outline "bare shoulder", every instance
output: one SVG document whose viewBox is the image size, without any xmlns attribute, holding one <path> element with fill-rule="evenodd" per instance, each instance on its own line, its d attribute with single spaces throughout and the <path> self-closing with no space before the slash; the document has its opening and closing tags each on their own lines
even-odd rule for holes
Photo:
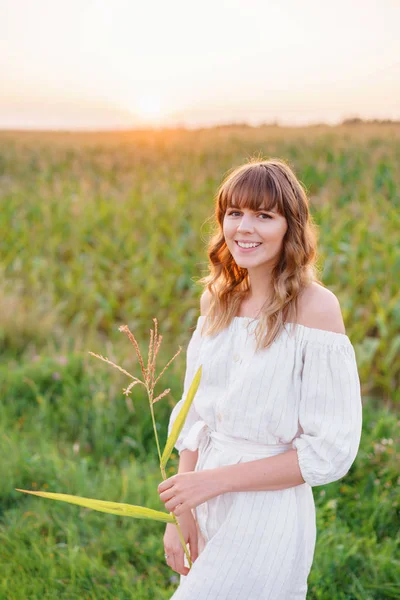
<svg viewBox="0 0 400 600">
<path fill-rule="evenodd" d="M 200 300 L 200 314 L 205 317 L 208 313 L 210 307 L 211 299 L 211 294 L 207 288 L 202 294 Z"/>
<path fill-rule="evenodd" d="M 339 301 L 335 294 L 328 289 L 313 281 L 299 296 L 297 322 L 307 327 L 330 331 L 345 334 L 345 329 Z"/>
</svg>

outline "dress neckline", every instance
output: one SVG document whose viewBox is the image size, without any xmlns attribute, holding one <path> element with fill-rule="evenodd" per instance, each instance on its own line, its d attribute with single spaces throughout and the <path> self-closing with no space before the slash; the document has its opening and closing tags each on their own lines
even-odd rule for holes
<svg viewBox="0 0 400 600">
<path fill-rule="evenodd" d="M 286 322 L 285 327 L 290 325 L 290 329 L 296 328 L 295 331 L 297 331 L 301 339 L 325 343 L 338 343 L 341 345 L 351 345 L 351 341 L 347 334 L 316 328 L 314 328 L 297 323 L 291 322 Z M 250 317 L 236 316 L 232 318 L 231 326 L 234 323 L 237 327 L 240 322 L 246 321 L 253 322 L 259 322 L 261 319 Z M 207 315 L 200 315 L 197 319 L 205 319 Z"/>
</svg>

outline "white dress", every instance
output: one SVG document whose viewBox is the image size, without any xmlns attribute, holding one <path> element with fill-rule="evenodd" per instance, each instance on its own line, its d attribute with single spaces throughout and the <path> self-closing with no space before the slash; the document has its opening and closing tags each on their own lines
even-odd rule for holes
<svg viewBox="0 0 400 600">
<path fill-rule="evenodd" d="M 313 560 L 316 538 L 316 518 L 312 487 L 327 484 L 343 477 L 349 470 L 358 452 L 362 425 L 362 408 L 359 379 L 354 349 L 347 335 L 289 323 L 269 348 L 256 352 L 254 330 L 258 321 L 247 317 L 235 317 L 228 327 L 218 334 L 211 336 L 200 335 L 206 316 L 200 316 L 188 346 L 183 396 L 172 411 L 169 422 L 169 432 L 186 396 L 190 384 L 198 368 L 202 364 L 202 379 L 176 446 L 179 453 L 184 449 L 199 450 L 199 457 L 195 470 L 211 469 L 226 465 L 256 460 L 295 448 L 298 453 L 299 466 L 306 483 L 282 490 L 229 492 L 215 497 L 197 507 L 193 511 L 200 534 L 199 555 L 187 576 L 180 575 L 180 584 L 171 598 L 177 600 L 305 600 L 307 590 L 307 580 Z"/>
</svg>

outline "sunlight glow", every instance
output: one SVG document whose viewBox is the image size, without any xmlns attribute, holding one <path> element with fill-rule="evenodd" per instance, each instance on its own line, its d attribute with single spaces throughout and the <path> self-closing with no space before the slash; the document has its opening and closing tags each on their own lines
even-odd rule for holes
<svg viewBox="0 0 400 600">
<path fill-rule="evenodd" d="M 319 0 L 274 2 L 233 0 L 203 0 L 201 9 L 186 0 L 150 3 L 121 0 L 80 1 L 19 0 L 15 2 L 0 2 L 0 70 L 1 74 L 0 127 L 101 128 L 144 126 L 207 126 L 233 122 L 255 124 L 277 122 L 281 124 L 334 123 L 349 117 L 400 119 L 400 38 L 397 25 L 400 21 L 400 0 L 388 0 L 378 3 L 374 0 L 337 0 L 333 3 L 323 3 Z"/>
<path fill-rule="evenodd" d="M 140 97 L 136 100 L 133 111 L 143 124 L 154 125 L 161 123 L 166 115 L 159 97 L 149 95 Z"/>
</svg>

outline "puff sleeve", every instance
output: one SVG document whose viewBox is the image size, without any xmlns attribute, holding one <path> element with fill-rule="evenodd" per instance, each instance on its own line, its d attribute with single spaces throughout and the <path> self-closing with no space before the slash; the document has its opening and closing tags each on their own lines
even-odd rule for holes
<svg viewBox="0 0 400 600">
<path fill-rule="evenodd" d="M 170 435 L 173 424 L 182 407 L 195 374 L 197 370 L 197 365 L 202 339 L 200 329 L 200 324 L 201 318 L 199 318 L 196 329 L 194 331 L 188 345 L 186 355 L 186 370 L 184 380 L 183 396 L 176 404 L 171 413 L 168 426 L 168 436 Z M 175 447 L 178 451 L 179 455 L 184 449 L 188 449 L 191 442 L 185 443 L 185 439 L 195 423 L 201 421 L 201 417 L 198 415 L 193 402 L 190 407 L 184 425 L 176 442 Z"/>
<path fill-rule="evenodd" d="M 324 485 L 342 478 L 348 472 L 356 457 L 359 447 L 362 428 L 362 404 L 359 378 L 354 348 L 346 335 L 332 332 L 322 340 L 309 341 L 305 344 L 301 382 L 299 412 L 299 423 L 302 433 L 292 441 L 292 446 L 297 449 L 299 465 L 304 480 L 311 486 Z"/>
</svg>

